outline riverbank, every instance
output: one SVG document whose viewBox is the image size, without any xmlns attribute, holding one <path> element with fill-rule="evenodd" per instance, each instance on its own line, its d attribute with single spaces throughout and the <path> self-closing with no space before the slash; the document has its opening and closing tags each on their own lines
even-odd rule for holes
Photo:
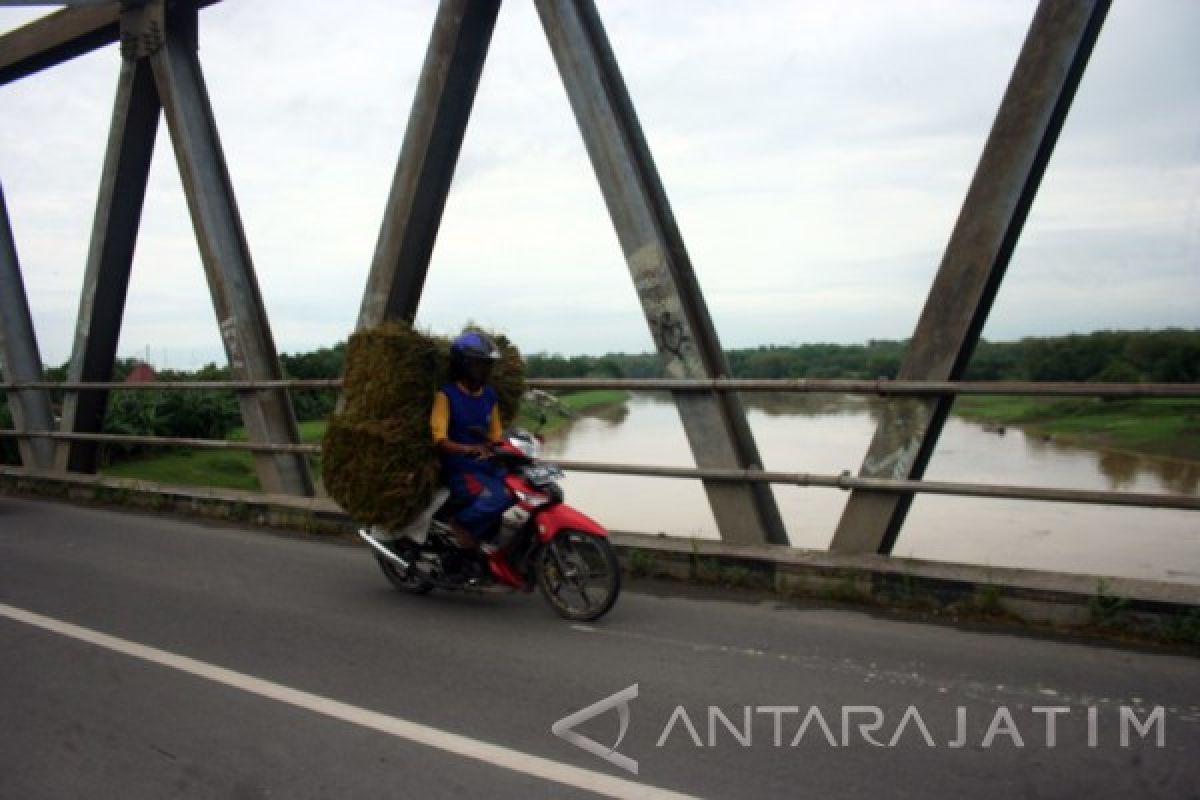
<svg viewBox="0 0 1200 800">
<path fill-rule="evenodd" d="M 1086 447 L 1116 450 L 1200 462 L 1200 399 L 1140 398 L 1111 400 L 1088 398 L 1057 399 L 1041 397 L 964 396 L 955 403 L 952 413 L 976 422 L 1018 427 L 1027 432 Z"/>
<path fill-rule="evenodd" d="M 629 401 L 630 393 L 623 390 L 584 390 L 557 394 L 558 406 L 542 408 L 533 405 L 528 402 L 524 403 L 517 421 L 518 426 L 545 435 L 554 434 L 566 428 L 581 415 L 597 415 L 618 411 Z"/>
</svg>

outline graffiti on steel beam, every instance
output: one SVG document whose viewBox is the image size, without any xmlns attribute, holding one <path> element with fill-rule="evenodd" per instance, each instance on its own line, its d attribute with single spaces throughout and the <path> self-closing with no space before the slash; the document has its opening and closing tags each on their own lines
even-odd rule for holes
<svg viewBox="0 0 1200 800">
<path fill-rule="evenodd" d="M 688 374 L 685 350 L 691 339 L 684 316 L 678 308 L 678 301 L 669 284 L 670 280 L 663 251 L 657 242 L 650 242 L 638 248 L 627 257 L 635 286 L 642 304 L 652 337 L 665 360 L 668 374 L 683 378 Z"/>
<path fill-rule="evenodd" d="M 909 477 L 930 423 L 931 411 L 927 405 L 914 399 L 892 398 L 883 407 L 879 426 L 878 441 L 872 445 L 871 450 L 881 454 L 873 457 L 869 454 L 864 461 L 862 474 L 873 477 L 903 479 Z"/>
<path fill-rule="evenodd" d="M 683 349 L 689 338 L 682 320 L 674 318 L 670 311 L 664 309 L 652 323 L 655 338 L 663 352 L 679 360 L 684 361 Z"/>
<path fill-rule="evenodd" d="M 221 335 L 225 345 L 231 367 L 235 372 L 243 369 L 245 365 L 237 333 L 236 321 L 232 316 L 220 322 Z"/>
<path fill-rule="evenodd" d="M 904 446 L 894 449 L 882 458 L 873 459 L 868 456 L 864 463 L 863 475 L 870 477 L 888 477 L 898 480 L 907 478 L 921 444 L 921 439 L 914 435 Z"/>
</svg>

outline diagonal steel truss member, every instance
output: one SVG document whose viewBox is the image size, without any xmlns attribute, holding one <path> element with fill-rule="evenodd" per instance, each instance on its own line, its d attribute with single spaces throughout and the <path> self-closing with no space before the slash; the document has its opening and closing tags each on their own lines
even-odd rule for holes
<svg viewBox="0 0 1200 800">
<path fill-rule="evenodd" d="M 629 95 L 593 0 L 534 0 L 621 245 L 648 324 L 669 378 L 730 378 L 730 369 Z M 733 467 L 758 471 L 763 466 L 739 395 L 677 392 L 673 395 L 698 467 Z M 727 542 L 788 544 L 788 539 L 772 492 L 766 484 L 740 485 L 706 481 L 704 485 L 722 539 Z"/>
<path fill-rule="evenodd" d="M 537 0 L 536 4 L 643 307 L 655 343 L 670 378 L 728 378 L 729 369 L 691 264 L 598 14 L 591 0 Z M 388 319 L 414 319 L 436 235 L 500 3 L 496 0 L 441 0 L 358 321 L 360 328 Z M 713 394 L 681 391 L 674 396 L 698 466 L 761 469 L 761 461 L 740 400 L 735 393 Z M 771 488 L 765 484 L 742 485 L 705 481 L 705 489 L 723 540 L 741 543 L 788 543 Z"/>
<path fill-rule="evenodd" d="M 112 373 L 159 116 L 164 110 L 219 325 L 233 375 L 239 380 L 278 380 L 282 374 L 221 149 L 196 52 L 197 4 L 153 2 L 125 5 L 120 14 L 122 63 L 83 288 L 68 381 L 107 381 Z M 298 427 L 286 390 L 273 389 L 240 393 L 239 400 L 249 439 L 254 442 L 299 443 Z M 300 454 L 255 454 L 256 469 L 263 491 L 312 496 L 313 482 L 307 463 Z M 92 390 L 66 393 L 61 430 L 72 433 L 96 433 L 102 427 L 108 392 Z M 55 467 L 80 472 L 96 471 L 96 445 L 90 441 L 61 444 Z"/>
<path fill-rule="evenodd" d="M 161 107 L 148 62 L 131 58 L 122 62 L 81 295 L 68 377 L 71 381 L 105 381 L 111 378 L 123 316 L 134 252 Z M 67 392 L 63 398 L 63 431 L 92 433 L 101 431 L 109 397 L 106 391 Z M 95 442 L 72 442 L 59 445 L 57 468 L 86 473 L 95 472 L 98 454 Z"/>
<path fill-rule="evenodd" d="M 1107 12 L 1111 0 L 1042 0 L 1035 14 L 958 219 L 897 376 L 901 380 L 956 381 L 963 376 L 982 331 Z M 890 399 L 859 472 L 861 477 L 921 480 L 953 403 L 953 397 Z M 915 495 L 856 489 L 852 492 L 831 544 L 831 550 L 848 553 L 890 553 Z"/>
<path fill-rule="evenodd" d="M 2 187 L 0 187 L 0 375 L 10 382 L 39 381 L 42 377 L 42 363 L 39 355 L 32 321 Z M 53 426 L 52 409 L 47 391 L 26 389 L 7 393 L 7 399 L 15 430 L 22 432 L 33 430 L 51 430 Z M 18 439 L 18 449 L 22 464 L 46 471 L 51 468 L 53 459 L 53 443 L 43 439 Z"/>
<path fill-rule="evenodd" d="M 428 270 L 436 235 L 439 227 L 500 6 L 500 0 L 443 0 L 439 7 L 414 98 L 357 324 L 361 330 L 389 319 L 414 320 Z"/>
</svg>

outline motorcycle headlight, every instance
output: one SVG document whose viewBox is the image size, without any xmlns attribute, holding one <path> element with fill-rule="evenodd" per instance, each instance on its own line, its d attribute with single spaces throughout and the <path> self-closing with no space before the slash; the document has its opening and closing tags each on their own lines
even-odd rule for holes
<svg viewBox="0 0 1200 800">
<path fill-rule="evenodd" d="M 525 431 L 518 431 L 511 434 L 508 439 L 509 443 L 530 459 L 536 459 L 540 451 L 540 444 L 536 438 L 531 434 Z"/>
<path fill-rule="evenodd" d="M 514 494 L 519 502 L 531 507 L 538 507 L 549 502 L 549 498 L 542 495 L 531 494 L 517 491 Z"/>
</svg>

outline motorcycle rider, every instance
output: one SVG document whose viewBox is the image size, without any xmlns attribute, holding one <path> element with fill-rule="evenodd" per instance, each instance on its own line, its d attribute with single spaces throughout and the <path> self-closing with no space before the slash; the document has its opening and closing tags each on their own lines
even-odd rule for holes
<svg viewBox="0 0 1200 800">
<path fill-rule="evenodd" d="M 460 546 L 471 550 L 481 545 L 485 552 L 491 547 L 482 540 L 495 531 L 499 518 L 514 502 L 503 480 L 503 469 L 488 459 L 491 454 L 490 444 L 499 442 L 503 435 L 496 390 L 488 382 L 492 371 L 501 354 L 494 342 L 482 332 L 467 330 L 453 340 L 450 350 L 451 381 L 445 384 L 436 392 L 430 418 L 433 441 L 440 455 L 443 479 L 459 509 L 449 521 Z"/>
</svg>

